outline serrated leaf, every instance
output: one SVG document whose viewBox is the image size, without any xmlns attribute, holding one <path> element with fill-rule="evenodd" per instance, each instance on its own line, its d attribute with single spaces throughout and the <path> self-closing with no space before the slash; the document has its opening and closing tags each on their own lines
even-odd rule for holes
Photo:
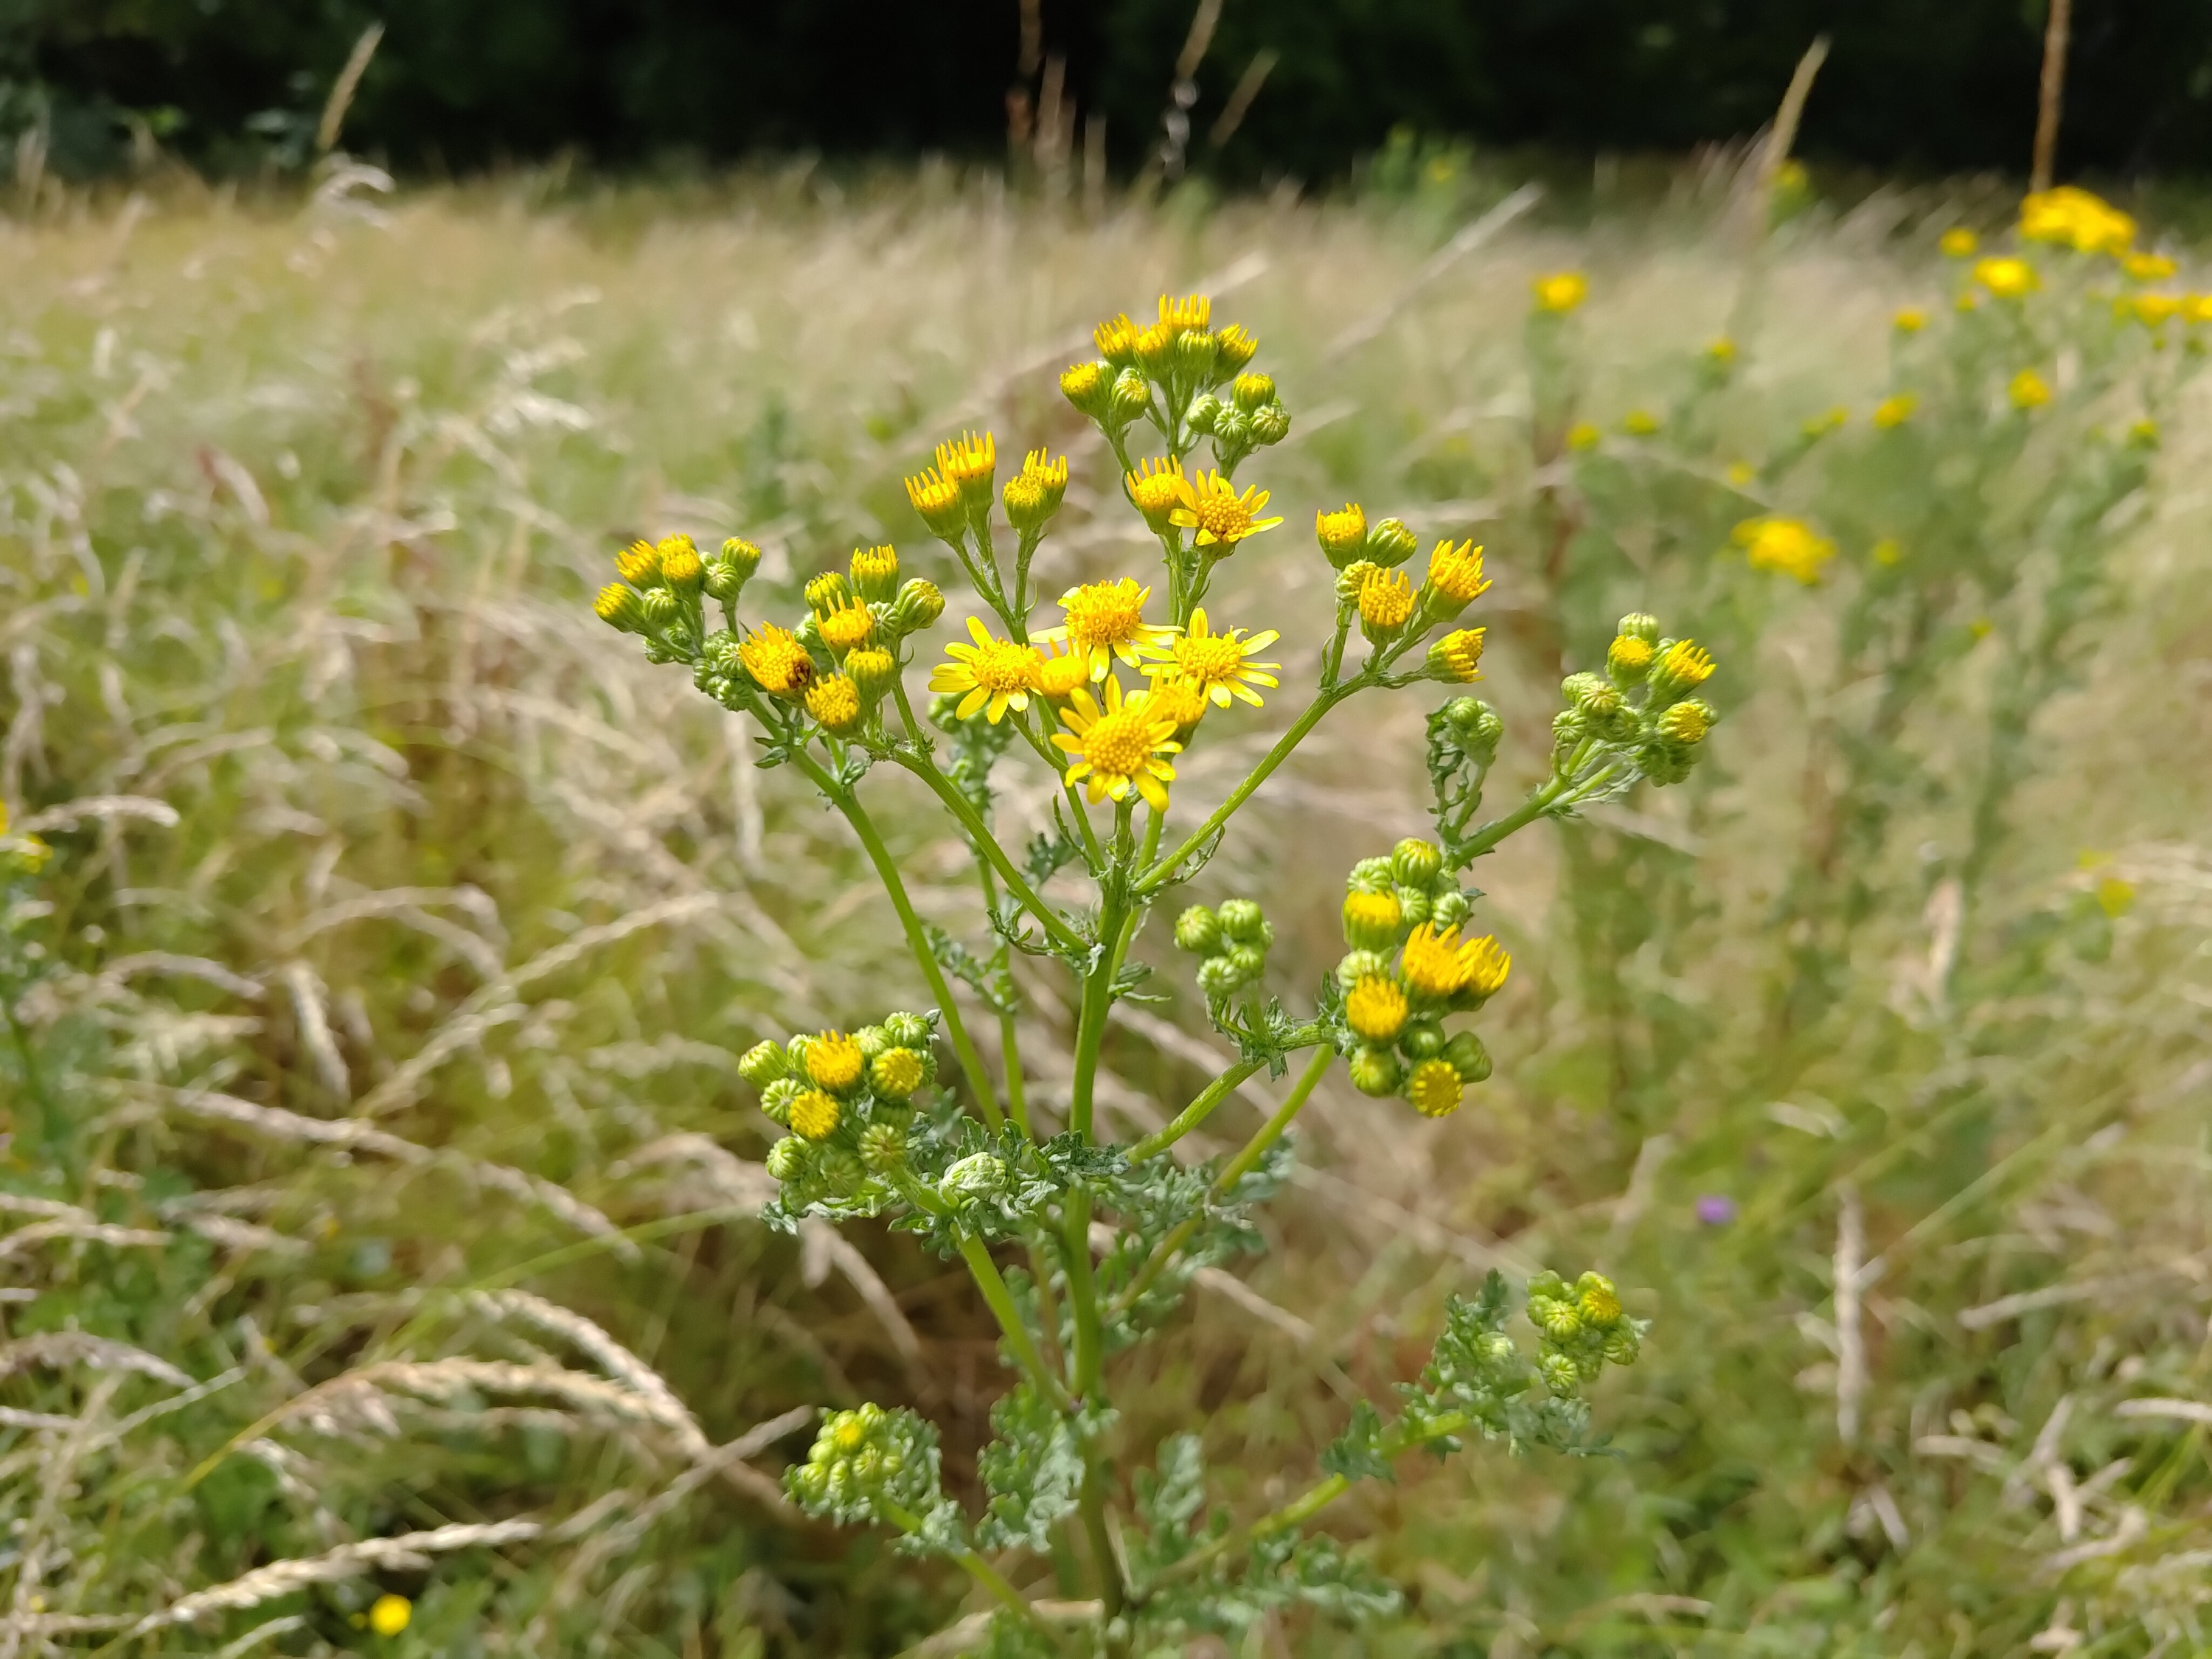
<svg viewBox="0 0 2212 1659">
<path fill-rule="evenodd" d="M 1042 1553 L 1050 1548 L 1052 1527 L 1078 1507 L 1084 1468 L 1080 1441 L 1068 1420 L 1024 1380 L 991 1409 L 991 1425 L 998 1437 L 979 1455 L 978 1468 L 988 1497 L 986 1513 L 977 1529 L 978 1542 L 988 1549 L 1021 1547 Z"/>
<path fill-rule="evenodd" d="M 1323 1452 L 1319 1462 L 1324 1472 L 1353 1481 L 1369 1479 L 1395 1481 L 1395 1471 L 1382 1446 L 1384 1429 L 1381 1416 L 1372 1403 L 1364 1399 L 1356 1404 L 1347 1427 Z"/>
</svg>

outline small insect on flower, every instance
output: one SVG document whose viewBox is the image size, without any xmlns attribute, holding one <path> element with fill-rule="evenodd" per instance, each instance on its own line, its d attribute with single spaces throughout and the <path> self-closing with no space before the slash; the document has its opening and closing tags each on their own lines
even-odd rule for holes
<svg viewBox="0 0 2212 1659">
<path fill-rule="evenodd" d="M 2008 389 L 2008 399 L 2016 409 L 2027 410 L 2044 406 L 2051 401 L 2053 393 L 2049 383 L 2033 368 L 2026 368 L 2018 372 L 2010 380 Z"/>
<path fill-rule="evenodd" d="M 1243 539 L 1282 524 L 1282 517 L 1259 518 L 1269 499 L 1269 493 L 1249 486 L 1239 496 L 1232 483 L 1218 472 L 1206 472 L 1182 482 L 1182 500 L 1170 515 L 1170 524 L 1197 530 L 1196 545 L 1221 545 L 1231 552 Z"/>
<path fill-rule="evenodd" d="M 837 1100 L 827 1092 L 817 1089 L 804 1091 L 790 1104 L 789 1126 L 796 1135 L 811 1141 L 823 1140 L 835 1132 L 841 1119 L 842 1109 Z"/>
<path fill-rule="evenodd" d="M 1918 403 L 1917 395 L 1909 392 L 1900 392 L 1884 398 L 1875 406 L 1871 416 L 1872 424 L 1879 430 L 1890 430 L 1906 422 L 1917 410 Z"/>
<path fill-rule="evenodd" d="M 1565 271 L 1543 275 L 1533 280 L 1532 288 L 1536 308 L 1542 313 L 1562 315 L 1572 312 L 1584 301 L 1589 290 L 1587 277 L 1579 271 Z"/>
<path fill-rule="evenodd" d="M 1996 297 L 2008 299 L 2021 298 L 2040 285 L 2035 268 L 2025 260 L 2008 255 L 1983 258 L 1972 269 L 1972 278 Z"/>
<path fill-rule="evenodd" d="M 1463 606 L 1481 595 L 1492 585 L 1483 573 L 1483 548 L 1469 540 L 1455 546 L 1448 538 L 1439 542 L 1432 551 L 1428 571 L 1428 586 L 1455 605 Z"/>
<path fill-rule="evenodd" d="M 927 685 L 933 692 L 963 694 L 956 711 L 959 718 L 968 719 L 980 709 L 987 709 L 989 723 L 998 725 L 1009 708 L 1025 713 L 1030 691 L 1035 689 L 1041 655 L 1035 647 L 992 636 L 979 619 L 970 617 L 968 624 L 973 644 L 950 644 L 945 649 L 951 660 L 937 665 Z"/>
<path fill-rule="evenodd" d="M 808 653 L 791 631 L 769 623 L 754 631 L 738 647 L 739 662 L 746 672 L 763 690 L 779 696 L 800 695 L 813 675 L 813 663 Z"/>
<path fill-rule="evenodd" d="M 805 701 L 807 710 L 826 730 L 842 736 L 859 725 L 865 712 L 865 705 L 855 682 L 847 674 L 838 673 L 817 679 L 806 690 Z"/>
<path fill-rule="evenodd" d="M 1466 991 L 1486 999 L 1504 986 L 1511 962 L 1492 935 L 1463 941 L 1456 927 L 1440 931 L 1426 921 L 1413 930 L 1405 944 L 1401 967 L 1408 987 L 1418 995 L 1438 1001 L 1447 1000 Z"/>
<path fill-rule="evenodd" d="M 1359 981 L 1345 1000 L 1345 1017 L 1352 1031 L 1370 1042 L 1385 1042 L 1394 1040 L 1406 1024 L 1409 1011 L 1405 994 L 1393 979 L 1372 975 Z"/>
<path fill-rule="evenodd" d="M 1456 1068 L 1445 1060 L 1433 1058 L 1421 1061 L 1413 1067 L 1406 1085 L 1407 1097 L 1425 1117 L 1442 1118 L 1458 1109 L 1463 1100 L 1464 1085 Z"/>
<path fill-rule="evenodd" d="M 1820 580 L 1824 565 L 1836 554 L 1835 544 L 1799 520 L 1776 516 L 1747 520 L 1736 526 L 1733 538 L 1745 549 L 1752 568 L 1782 572 L 1808 586 Z"/>
<path fill-rule="evenodd" d="M 1070 731 L 1054 733 L 1052 741 L 1072 758 L 1063 779 L 1069 787 L 1087 782 L 1089 799 L 1094 803 L 1109 797 L 1119 804 L 1133 790 L 1158 812 L 1164 812 L 1168 804 L 1166 784 L 1174 779 L 1174 769 L 1165 757 L 1180 751 L 1176 721 L 1152 707 L 1149 694 L 1141 691 L 1125 698 L 1117 678 L 1105 680 L 1103 705 L 1087 689 L 1077 689 L 1060 717 Z"/>
<path fill-rule="evenodd" d="M 1147 458 L 1124 477 L 1130 499 L 1154 534 L 1164 534 L 1171 527 L 1173 514 L 1181 507 L 1187 490 L 1180 460 Z"/>
<path fill-rule="evenodd" d="M 1114 580 L 1089 583 L 1069 589 L 1058 601 L 1066 613 L 1063 625 L 1039 632 L 1039 639 L 1066 641 L 1073 653 L 1088 662 L 1091 679 L 1103 679 L 1116 658 L 1128 666 L 1138 667 L 1144 659 L 1162 655 L 1176 632 L 1171 626 L 1145 623 L 1141 612 L 1152 591 L 1124 576 Z"/>
<path fill-rule="evenodd" d="M 1170 645 L 1168 660 L 1147 665 L 1144 672 L 1156 678 L 1171 676 L 1186 681 L 1215 706 L 1226 709 L 1234 697 L 1258 708 L 1263 702 L 1255 687 L 1274 688 L 1279 684 L 1273 672 L 1279 664 L 1252 660 L 1255 654 L 1278 641 L 1279 632 L 1268 629 L 1248 639 L 1238 638 L 1244 630 L 1234 628 L 1218 634 L 1212 631 L 1205 609 L 1194 610 L 1188 629 Z"/>
</svg>

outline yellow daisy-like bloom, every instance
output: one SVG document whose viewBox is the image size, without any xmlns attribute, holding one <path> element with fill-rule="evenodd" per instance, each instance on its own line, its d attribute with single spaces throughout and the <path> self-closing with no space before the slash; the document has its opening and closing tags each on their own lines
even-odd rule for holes
<svg viewBox="0 0 2212 1659">
<path fill-rule="evenodd" d="M 2169 257 L 2154 252 L 2144 252 L 2129 255 L 2124 262 L 2124 268 L 2129 276 L 2139 281 L 2157 281 L 2172 276 L 2178 270 L 2177 263 Z"/>
<path fill-rule="evenodd" d="M 936 463 L 944 477 L 958 488 L 964 501 L 971 507 L 989 503 L 996 463 L 994 435 L 988 432 L 980 437 L 964 431 L 959 438 L 938 446 L 935 452 Z"/>
<path fill-rule="evenodd" d="M 820 1141 L 834 1133 L 842 1117 L 842 1109 L 836 1098 L 818 1089 L 804 1091 L 791 1103 L 787 1124 L 794 1133 L 809 1141 Z"/>
<path fill-rule="evenodd" d="M 1443 665 L 1455 683 L 1470 684 L 1480 678 L 1480 664 L 1484 648 L 1486 629 L 1480 628 L 1458 630 L 1447 634 L 1431 647 L 1430 659 Z"/>
<path fill-rule="evenodd" d="M 1064 700 L 1077 689 L 1090 683 L 1093 676 L 1088 655 L 1071 653 L 1055 644 L 1054 651 L 1041 657 L 1036 672 L 1035 690 L 1050 699 Z"/>
<path fill-rule="evenodd" d="M 1347 894 L 1342 906 L 1342 923 L 1347 941 L 1357 944 L 1362 939 L 1386 940 L 1394 937 L 1402 920 L 1402 906 L 1395 893 L 1355 890 Z"/>
<path fill-rule="evenodd" d="M 1211 310 L 1210 296 L 1195 295 L 1176 299 L 1163 293 L 1158 299 L 1158 320 L 1160 325 L 1176 333 L 1201 331 L 1209 327 Z"/>
<path fill-rule="evenodd" d="M 1394 980 L 1376 975 L 1361 978 L 1347 997 L 1345 1005 L 1345 1018 L 1354 1032 L 1370 1042 L 1383 1042 L 1395 1039 L 1406 1024 L 1409 1012 L 1407 996 Z"/>
<path fill-rule="evenodd" d="M 1908 392 L 1893 394 L 1878 404 L 1872 413 L 1872 423 L 1878 429 L 1890 429 L 1906 422 L 1917 410 L 1918 400 L 1917 395 Z"/>
<path fill-rule="evenodd" d="M 2060 186 L 2026 197 L 2021 204 L 2019 230 L 2022 238 L 2069 246 L 2080 252 L 2121 254 L 2132 244 L 2136 230 L 2136 221 L 2092 193 L 2073 186 Z"/>
<path fill-rule="evenodd" d="M 1510 957 L 1499 949 L 1495 938 L 1488 935 L 1462 942 L 1457 927 L 1439 933 L 1432 924 L 1425 922 L 1413 931 L 1403 948 L 1402 973 L 1408 987 L 1418 995 L 1444 1001 L 1467 990 L 1484 998 L 1493 994 L 1504 983 L 1510 969 Z"/>
<path fill-rule="evenodd" d="M 1263 703 L 1255 687 L 1275 688 L 1279 683 L 1273 672 L 1279 664 L 1252 660 L 1255 653 L 1269 647 L 1280 637 L 1278 630 L 1267 629 L 1244 640 L 1238 637 L 1244 630 L 1233 628 L 1218 635 L 1212 631 L 1205 609 L 1194 609 L 1188 629 L 1169 647 L 1169 660 L 1147 665 L 1144 672 L 1155 677 L 1174 676 L 1185 681 L 1218 708 L 1227 708 L 1233 696 L 1257 708 Z"/>
<path fill-rule="evenodd" d="M 1927 325 L 1928 319 L 1926 312 L 1919 307 L 1908 307 L 1901 308 L 1893 315 L 1893 326 L 1899 331 L 1910 334 L 1921 331 Z"/>
<path fill-rule="evenodd" d="M 1407 1085 L 1407 1098 L 1425 1117 L 1442 1118 L 1458 1109 L 1463 1100 L 1464 1086 L 1456 1069 L 1447 1060 L 1433 1058 L 1419 1062 L 1412 1071 Z"/>
<path fill-rule="evenodd" d="M 1428 585 L 1455 605 L 1465 605 L 1481 595 L 1492 585 L 1483 574 L 1483 548 L 1469 540 L 1455 546 L 1447 539 L 1439 542 L 1432 551 L 1428 571 Z"/>
<path fill-rule="evenodd" d="M 863 1074 L 866 1060 L 856 1040 L 841 1030 L 823 1031 L 805 1046 L 805 1069 L 810 1080 L 820 1088 L 841 1093 L 855 1086 Z"/>
<path fill-rule="evenodd" d="M 1749 520 L 1737 526 L 1734 538 L 1747 550 L 1748 562 L 1755 568 L 1783 572 L 1808 586 L 1819 581 L 1824 564 L 1835 555 L 1835 544 L 1800 520 L 1775 517 Z"/>
<path fill-rule="evenodd" d="M 813 675 L 813 663 L 808 653 L 791 631 L 769 623 L 751 633 L 738 647 L 739 662 L 750 677 L 764 690 L 775 695 L 793 695 L 803 690 Z"/>
<path fill-rule="evenodd" d="M 1161 719 L 1173 720 L 1179 739 L 1187 739 L 1210 706 L 1206 696 L 1195 684 L 1176 674 L 1162 675 L 1152 681 L 1149 705 Z"/>
<path fill-rule="evenodd" d="M 1594 422 L 1583 421 L 1571 426 L 1565 437 L 1568 448 L 1579 452 L 1585 452 L 1596 447 L 1602 439 L 1601 429 Z"/>
<path fill-rule="evenodd" d="M 1139 469 L 1125 475 L 1125 482 L 1132 501 L 1154 533 L 1164 533 L 1170 526 L 1173 515 L 1182 505 L 1187 489 L 1180 460 L 1148 458 L 1140 462 Z"/>
<path fill-rule="evenodd" d="M 1973 255 L 1980 246 L 1978 237 L 1975 232 L 1965 227 L 1955 227 L 1944 232 L 1939 241 L 1939 247 L 1945 256 L 1955 258 L 1963 258 Z"/>
<path fill-rule="evenodd" d="M 823 727 L 840 736 L 859 725 L 865 707 L 855 683 L 848 675 L 840 673 L 817 679 L 806 690 L 805 701 L 807 710 Z"/>
<path fill-rule="evenodd" d="M 1134 358 L 1138 328 L 1126 314 L 1120 314 L 1097 325 L 1093 331 L 1094 342 L 1102 357 L 1117 366 L 1127 366 Z"/>
<path fill-rule="evenodd" d="M 1141 613 L 1152 590 L 1127 577 L 1082 585 L 1066 591 L 1058 601 L 1066 612 L 1064 625 L 1041 633 L 1039 638 L 1066 641 L 1073 652 L 1089 660 L 1092 679 L 1103 679 L 1115 658 L 1135 668 L 1143 658 L 1158 655 L 1174 637 L 1173 627 L 1144 623 Z"/>
<path fill-rule="evenodd" d="M 1994 295 L 2002 298 L 2019 298 L 2039 286 L 2039 279 L 2033 267 L 2026 260 L 2008 256 L 1988 258 L 1979 260 L 1973 268 L 1972 277 Z"/>
<path fill-rule="evenodd" d="M 634 620 L 641 620 L 642 614 L 637 596 L 629 586 L 618 582 L 602 586 L 593 600 L 593 611 L 601 621 L 625 627 Z"/>
<path fill-rule="evenodd" d="M 1259 519 L 1269 499 L 1269 493 L 1250 486 L 1239 496 L 1232 483 L 1218 472 L 1206 472 L 1183 483 L 1181 502 L 1170 514 L 1170 524 L 1197 530 L 1196 545 L 1221 544 L 1231 550 L 1244 538 L 1281 524 L 1281 517 Z"/>
<path fill-rule="evenodd" d="M 1348 503 L 1340 512 L 1317 511 L 1316 524 L 1316 538 L 1326 554 L 1334 559 L 1354 557 L 1365 545 L 1366 526 L 1363 508 L 1357 504 Z"/>
<path fill-rule="evenodd" d="M 1589 286 L 1586 276 L 1579 271 L 1566 271 L 1546 275 L 1536 278 L 1532 284 L 1535 305 L 1539 310 L 1547 313 L 1563 314 L 1571 312 L 1582 304 L 1587 296 Z"/>
<path fill-rule="evenodd" d="M 1104 684 L 1105 700 L 1103 705 L 1085 689 L 1076 690 L 1060 717 L 1071 732 L 1054 733 L 1053 741 L 1073 758 L 1063 777 L 1068 787 L 1086 782 L 1089 799 L 1094 803 L 1109 797 L 1119 804 L 1134 789 L 1157 812 L 1164 812 L 1169 800 L 1165 784 L 1174 779 L 1173 766 L 1164 757 L 1180 751 L 1175 720 L 1152 707 L 1150 696 L 1141 692 L 1124 699 L 1118 679 L 1109 678 Z"/>
<path fill-rule="evenodd" d="M 1028 708 L 1028 693 L 1036 687 L 1041 654 L 1035 647 L 992 636 L 978 618 L 968 619 L 972 645 L 951 644 L 945 648 L 951 660 L 936 666 L 927 689 L 938 693 L 965 693 L 955 713 L 964 720 L 987 706 L 989 723 L 999 724 L 1009 707 L 1022 712 Z"/>
<path fill-rule="evenodd" d="M 624 581 L 639 587 L 648 586 L 659 581 L 661 573 L 659 551 L 652 544 L 641 539 L 631 544 L 617 556 L 616 562 L 618 574 Z"/>
<path fill-rule="evenodd" d="M 903 480 L 909 501 L 933 533 L 948 539 L 957 538 L 965 523 L 966 515 L 959 484 L 933 468 Z"/>
<path fill-rule="evenodd" d="M 1358 590 L 1358 610 L 1364 626 L 1372 632 L 1386 634 L 1394 633 L 1403 627 L 1413 613 L 1414 599 L 1409 579 L 1402 570 L 1376 569 L 1370 570 L 1362 580 Z"/>
<path fill-rule="evenodd" d="M 2023 410 L 2040 407 L 2051 402 L 2053 395 L 2051 386 L 2037 371 L 2029 368 L 2021 370 L 2014 376 L 2008 385 L 2008 395 L 2014 406 Z"/>
<path fill-rule="evenodd" d="M 1674 644 L 1660 659 L 1657 673 L 1674 684 L 1692 689 L 1703 684 L 1715 672 L 1716 663 L 1710 653 L 1692 641 L 1683 640 Z"/>
<path fill-rule="evenodd" d="M 841 655 L 867 642 L 874 630 L 875 620 L 867 605 L 848 598 L 819 617 L 817 626 L 823 642 Z"/>
<path fill-rule="evenodd" d="M 1624 634 L 1616 636 L 1608 648 L 1607 663 L 1609 670 L 1632 679 L 1642 677 L 1649 669 L 1656 653 L 1654 644 L 1638 635 Z"/>
<path fill-rule="evenodd" d="M 389 1639 L 404 1632 L 411 1621 L 411 1604 L 407 1598 L 395 1594 L 387 1594 L 380 1596 L 370 1606 L 367 1619 L 368 1626 L 377 1636 Z"/>
</svg>

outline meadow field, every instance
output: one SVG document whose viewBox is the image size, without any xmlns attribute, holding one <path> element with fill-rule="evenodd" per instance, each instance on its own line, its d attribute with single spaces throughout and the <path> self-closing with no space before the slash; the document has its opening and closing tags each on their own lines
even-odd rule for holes
<svg viewBox="0 0 2212 1659">
<path fill-rule="evenodd" d="M 1601 658 L 1620 612 L 1650 611 L 1713 647 L 1719 722 L 1691 780 L 1520 837 L 1477 870 L 1515 973 L 1485 1024 L 1496 1073 L 1440 1121 L 1324 1082 L 1261 1256 L 1202 1275 L 1174 1334 L 1118 1378 L 1129 1443 L 1199 1425 L 1242 1513 L 1294 1492 L 1347 1409 L 1419 1370 L 1445 1297 L 1486 1273 L 1595 1262 L 1652 1327 L 1639 1363 L 1598 1389 L 1604 1456 L 1519 1460 L 1485 1448 L 1355 1490 L 1344 1530 L 1403 1601 L 1363 1627 L 1304 1609 L 1253 1625 L 1236 1650 L 1257 1655 L 2202 1655 L 2212 1637 L 2212 421 L 2193 374 L 2212 328 L 2183 296 L 2208 274 L 2149 208 L 2136 235 L 2179 271 L 2032 246 L 2033 292 L 1938 251 L 1947 230 L 2006 249 L 2016 199 L 1994 185 L 1791 193 L 1771 215 L 1725 165 L 1514 200 L 1443 150 L 1358 197 L 1066 201 L 942 167 L 836 177 L 806 167 L 652 187 L 538 176 L 415 193 L 342 167 L 299 196 L 41 194 L 0 223 L 0 794 L 17 837 L 1 940 L 0 1654 L 749 1656 L 959 1651 L 966 1581 L 801 1516 L 778 1485 L 825 1405 L 914 1404 L 945 1427 L 947 1488 L 968 1497 L 1004 1371 L 967 1274 L 879 1227 L 764 1229 L 769 1125 L 736 1061 L 755 1041 L 929 1004 L 853 834 L 758 758 L 757 734 L 594 619 L 590 599 L 635 538 L 751 538 L 772 591 L 879 542 L 971 607 L 900 483 L 960 429 L 1071 454 L 1073 482 L 1037 591 L 1120 573 L 1144 553 L 1109 455 L 1056 386 L 1099 318 L 1192 291 L 1258 335 L 1293 425 L 1247 469 L 1289 522 L 1222 565 L 1209 606 L 1280 641 L 1285 684 L 1313 673 L 1336 602 L 1310 516 L 1348 501 L 1488 548 L 1483 691 L 1508 722 L 1501 784 L 1541 774 L 1562 666 Z M 1344 866 L 1430 826 L 1419 689 L 1336 714 L 1247 809 L 1247 836 L 1190 895 L 1258 894 L 1277 929 L 1269 983 L 1305 994 L 1334 963 Z M 1101 1113 L 1144 1133 L 1225 1059 L 1165 940 L 1146 945 L 1169 1000 L 1122 1009 L 1107 1039 Z M 956 933 L 980 929 L 967 854 L 901 778 L 870 785 L 920 910 Z M 1218 797 L 1288 723 L 1285 697 L 1185 757 L 1178 790 Z M 1283 1088 L 1255 1079 L 1188 1152 L 1234 1146 Z M 1000 799 L 1011 842 L 1048 828 L 1053 781 L 1036 769 Z M 1021 1018 L 1061 1052 L 1076 1012 L 1023 965 Z M 1588 299 L 1531 321 L 1534 279 L 1583 273 Z M 1028 1079 L 1040 1117 L 1065 1108 L 1066 1076 Z"/>
</svg>

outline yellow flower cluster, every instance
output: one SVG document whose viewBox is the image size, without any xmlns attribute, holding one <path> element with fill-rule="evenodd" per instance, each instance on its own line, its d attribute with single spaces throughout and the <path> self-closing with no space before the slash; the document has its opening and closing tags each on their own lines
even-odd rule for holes
<svg viewBox="0 0 2212 1659">
<path fill-rule="evenodd" d="M 1742 521 L 1734 531 L 1734 540 L 1745 550 L 1752 568 L 1784 573 L 1808 586 L 1819 581 L 1825 564 L 1836 555 L 1835 544 L 1800 520 L 1781 517 L 1763 517 Z"/>
<path fill-rule="evenodd" d="M 2018 231 L 2023 239 L 2065 246 L 2082 252 L 2124 255 L 2132 244 L 2137 229 L 2135 220 L 2092 193 L 2073 186 L 2060 186 L 2027 196 L 2021 204 Z"/>
</svg>

